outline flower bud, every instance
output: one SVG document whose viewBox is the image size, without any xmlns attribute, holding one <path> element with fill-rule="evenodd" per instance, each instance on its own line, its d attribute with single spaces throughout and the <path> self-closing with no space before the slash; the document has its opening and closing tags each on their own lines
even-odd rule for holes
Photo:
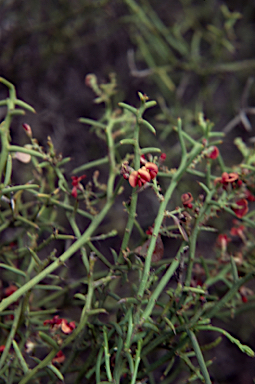
<svg viewBox="0 0 255 384">
<path fill-rule="evenodd" d="M 192 208 L 192 206 L 191 202 L 193 201 L 193 197 L 191 193 L 189 192 L 185 193 L 181 196 L 181 198 L 182 202 L 184 207 Z"/>
<path fill-rule="evenodd" d="M 24 123 L 23 125 L 22 123 L 22 127 L 23 127 L 25 131 L 27 136 L 30 138 L 32 138 L 32 130 L 29 124 Z"/>
</svg>

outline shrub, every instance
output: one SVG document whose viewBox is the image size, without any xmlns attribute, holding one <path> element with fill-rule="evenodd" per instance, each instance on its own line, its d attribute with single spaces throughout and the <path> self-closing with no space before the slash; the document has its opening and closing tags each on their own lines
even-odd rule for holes
<svg viewBox="0 0 255 384">
<path fill-rule="evenodd" d="M 9 90 L 9 97 L 1 101 L 0 105 L 6 107 L 6 115 L 1 124 L 1 156 L 0 165 L 1 181 L 1 279 L 3 290 L 1 305 L 1 339 L 0 376 L 2 382 L 24 384 L 44 377 L 51 381 L 113 383 L 157 382 L 168 383 L 183 379 L 211 383 L 209 371 L 213 360 L 206 351 L 216 348 L 221 341 L 220 337 L 202 347 L 197 337 L 204 332 L 215 331 L 224 336 L 250 357 L 254 357 L 254 352 L 221 327 L 213 325 L 214 319 L 232 317 L 245 309 L 248 300 L 253 306 L 254 294 L 246 285 L 254 276 L 254 211 L 251 204 L 254 200 L 254 152 L 239 139 L 235 142 L 245 158 L 232 169 L 225 165 L 219 149 L 223 134 L 212 130 L 213 124 L 200 114 L 196 123 L 195 138 L 186 132 L 179 118 L 174 130 L 179 141 L 180 155 L 178 167 L 171 169 L 166 156 L 156 147 L 140 147 L 140 131 L 149 136 L 152 142 L 157 130 L 143 117 L 146 110 L 156 105 L 139 91 L 140 104 L 137 108 L 122 102 L 112 107 L 112 97 L 115 92 L 115 79 L 113 75 L 108 84 L 98 84 L 95 75 L 88 75 L 85 83 L 95 90 L 98 102 L 105 103 L 105 112 L 99 121 L 81 117 L 80 122 L 91 126 L 98 136 L 107 142 L 108 155 L 82 165 L 73 171 L 74 176 L 65 175 L 64 165 L 71 160 L 56 153 L 52 141 L 48 137 L 48 149 L 41 148 L 33 135 L 33 127 L 22 125 L 30 143 L 23 146 L 12 144 L 10 130 L 12 119 L 26 111 L 34 112 L 33 108 L 17 98 L 14 86 L 4 79 L 0 80 Z M 138 212 L 149 208 L 142 203 L 145 196 L 152 193 L 158 208 L 148 229 L 142 226 Z M 121 245 L 101 252 L 99 242 L 105 242 L 119 235 Z M 209 250 L 199 251 L 199 241 L 209 235 Z M 13 166 L 25 180 L 13 186 Z M 72 257 L 80 274 L 76 279 L 69 272 Z M 107 165 L 107 182 L 101 182 L 100 167 Z M 190 178 L 194 180 L 183 194 L 179 192 Z M 119 226 L 124 214 L 126 222 L 124 233 Z M 85 174 L 91 167 L 95 170 L 90 180 Z M 123 199 L 123 209 L 116 208 L 119 199 Z M 112 219 L 110 225 L 101 225 L 108 218 Z"/>
</svg>

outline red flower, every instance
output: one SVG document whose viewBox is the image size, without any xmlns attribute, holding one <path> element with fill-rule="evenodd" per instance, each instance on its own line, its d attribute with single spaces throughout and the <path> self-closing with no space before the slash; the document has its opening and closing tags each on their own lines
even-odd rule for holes
<svg viewBox="0 0 255 384">
<path fill-rule="evenodd" d="M 240 199 L 234 204 L 238 206 L 239 207 L 232 207 L 232 209 L 235 213 L 238 218 L 242 218 L 248 211 L 248 201 L 245 199 Z"/>
<path fill-rule="evenodd" d="M 66 319 L 62 319 L 61 328 L 62 332 L 66 334 L 70 334 L 74 330 L 76 326 L 74 321 L 73 321 L 69 323 L 68 323 Z"/>
<path fill-rule="evenodd" d="M 193 201 L 193 197 L 191 193 L 189 192 L 185 193 L 181 196 L 182 203 L 185 208 L 192 208 L 192 206 L 191 202 Z"/>
<path fill-rule="evenodd" d="M 5 345 L 0 345 L 0 353 L 4 351 L 5 347 Z"/>
<path fill-rule="evenodd" d="M 145 169 L 149 172 L 151 179 L 154 179 L 156 176 L 158 172 L 158 167 L 155 163 L 151 162 L 147 162 L 145 165 Z"/>
<path fill-rule="evenodd" d="M 71 194 L 73 197 L 77 198 L 78 193 L 77 191 L 78 189 L 82 191 L 83 189 L 82 184 L 81 186 L 80 181 L 86 177 L 86 175 L 83 175 L 79 177 L 75 176 L 70 177 L 72 178 L 72 186 L 73 186 Z"/>
<path fill-rule="evenodd" d="M 228 174 L 227 172 L 223 172 L 221 177 L 215 179 L 214 182 L 215 186 L 218 183 L 220 183 L 224 185 L 225 186 L 229 185 L 227 184 L 231 184 L 235 181 L 238 180 L 239 176 L 237 173 L 233 172 L 232 172 Z"/>
<path fill-rule="evenodd" d="M 218 157 L 219 153 L 219 150 L 215 145 L 212 149 L 211 153 L 207 156 L 212 159 L 216 159 Z"/>
<path fill-rule="evenodd" d="M 66 334 L 68 334 L 72 332 L 75 328 L 76 326 L 74 321 L 71 321 L 69 324 L 65 318 L 59 318 L 59 316 L 57 315 L 52 318 L 54 319 L 46 320 L 44 321 L 43 325 L 45 325 L 49 324 L 52 329 L 56 329 L 61 328 L 61 331 Z"/>
<path fill-rule="evenodd" d="M 65 360 L 65 356 L 62 351 L 59 351 L 56 355 L 52 360 L 52 363 L 57 362 L 57 363 L 61 363 Z"/>
<path fill-rule="evenodd" d="M 49 324 L 51 328 L 58 327 L 61 325 L 62 321 L 62 319 L 60 319 L 58 315 L 56 315 L 52 318 L 54 319 L 46 320 L 44 321 L 43 325 L 45 325 Z"/>
<path fill-rule="evenodd" d="M 151 180 L 151 177 L 149 173 L 144 166 L 137 171 L 133 171 L 130 175 L 129 178 L 129 182 L 132 187 L 134 187 L 139 186 L 140 187 Z"/>
</svg>

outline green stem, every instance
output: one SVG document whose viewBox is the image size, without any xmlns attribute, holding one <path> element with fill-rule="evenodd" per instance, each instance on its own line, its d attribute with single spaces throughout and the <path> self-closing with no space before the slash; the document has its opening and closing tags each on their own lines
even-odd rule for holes
<svg viewBox="0 0 255 384">
<path fill-rule="evenodd" d="M 142 340 L 140 340 L 138 341 L 138 345 L 137 347 L 135 359 L 134 372 L 132 376 L 132 379 L 131 384 L 135 384 L 136 382 L 137 375 L 140 361 L 141 359 L 141 352 L 142 344 Z"/>
<path fill-rule="evenodd" d="M 152 311 L 159 296 L 171 278 L 178 267 L 179 265 L 180 259 L 183 249 L 183 245 L 182 245 L 179 250 L 177 255 L 174 259 L 163 277 L 162 277 L 157 286 L 150 297 L 149 301 L 142 315 L 141 322 L 142 323 L 150 316 Z"/>
<path fill-rule="evenodd" d="M 187 333 L 192 343 L 199 365 L 206 384 L 211 384 L 211 380 L 205 363 L 200 347 L 196 337 L 193 331 L 187 329 Z"/>
<path fill-rule="evenodd" d="M 112 375 L 110 367 L 110 356 L 111 356 L 109 352 L 109 348 L 107 334 L 107 328 L 105 326 L 103 327 L 104 343 L 105 361 L 105 366 L 108 380 L 110 381 L 108 382 L 112 382 Z"/>
<path fill-rule="evenodd" d="M 75 330 L 68 336 L 59 348 L 60 349 L 64 349 L 68 345 L 75 339 L 76 339 L 79 333 L 84 330 L 87 323 L 90 312 L 92 301 L 94 289 L 93 280 L 93 270 L 95 261 L 95 257 L 90 257 L 90 271 L 88 275 L 88 288 L 87 299 L 85 304 L 81 315 L 79 324 Z M 26 384 L 29 380 L 33 378 L 37 372 L 45 367 L 49 364 L 56 354 L 59 351 L 54 348 L 46 357 L 21 380 L 19 384 Z"/>
<path fill-rule="evenodd" d="M 46 160 L 47 160 L 48 156 L 45 154 L 25 147 L 21 147 L 16 145 L 9 145 L 8 148 L 9 152 L 19 152 L 29 154 L 32 156 L 38 157 L 43 159 Z"/>
<path fill-rule="evenodd" d="M 8 364 L 9 360 L 9 356 L 8 356 L 11 345 L 17 331 L 21 315 L 22 309 L 22 303 L 20 303 L 18 307 L 15 311 L 15 315 L 11 330 L 8 337 L 6 342 L 5 343 L 5 348 L 3 352 L 2 353 L 0 360 L 0 369 L 3 367 L 4 363 Z"/>
<path fill-rule="evenodd" d="M 252 272 L 243 277 L 238 279 L 232 286 L 230 290 L 223 296 L 221 300 L 218 301 L 208 313 L 206 313 L 206 317 L 211 319 L 213 317 L 220 311 L 220 309 L 224 307 L 231 299 L 236 293 L 242 285 L 243 285 L 252 278 L 254 277 L 254 272 Z"/>
<path fill-rule="evenodd" d="M 2 179 L 2 177 L 7 160 L 8 156 L 9 142 L 9 129 L 11 122 L 11 117 L 9 113 L 6 116 L 5 120 L 1 123 L 0 127 L 1 143 L 1 148 L 0 167 L 0 182 Z"/>
<path fill-rule="evenodd" d="M 114 140 L 112 134 L 112 129 L 114 125 L 114 119 L 110 120 L 106 128 L 106 132 L 108 148 L 109 164 L 109 174 L 107 188 L 107 198 L 108 200 L 112 197 L 113 193 L 115 177 L 116 173 L 115 150 Z"/>
<path fill-rule="evenodd" d="M 149 276 L 150 272 L 151 262 L 151 258 L 156 245 L 156 241 L 162 222 L 164 218 L 166 208 L 169 201 L 178 183 L 182 177 L 188 167 L 204 147 L 200 144 L 195 145 L 191 151 L 187 154 L 185 145 L 182 133 L 181 121 L 179 119 L 177 127 L 181 146 L 182 152 L 182 156 L 180 165 L 178 169 L 174 175 L 164 197 L 164 200 L 160 204 L 157 217 L 155 221 L 154 229 L 150 244 L 148 249 L 144 267 L 143 276 L 139 288 L 138 293 L 138 297 L 142 298 L 144 293 Z"/>
<path fill-rule="evenodd" d="M 132 191 L 130 208 L 128 217 L 128 221 L 126 227 L 125 232 L 121 246 L 121 250 L 120 251 L 118 260 L 119 262 L 122 260 L 123 256 L 123 251 L 127 248 L 132 231 L 133 228 L 136 215 L 136 211 L 138 196 L 136 189 L 133 189 Z M 134 146 L 134 165 L 135 169 L 139 169 L 140 163 L 140 157 L 139 136 L 139 129 L 138 118 L 137 116 L 137 121 L 134 132 L 135 145 Z"/>
<path fill-rule="evenodd" d="M 212 198 L 215 191 L 214 192 L 214 189 L 210 191 L 209 190 L 205 201 L 203 205 L 200 210 L 199 214 L 196 220 L 194 228 L 192 234 L 190 238 L 190 245 L 189 260 L 186 279 L 185 284 L 186 286 L 190 286 L 190 284 L 192 276 L 192 270 L 195 258 L 196 244 L 198 235 L 200 230 L 201 222 L 202 222 L 208 208 L 209 203 L 210 203 Z"/>
<path fill-rule="evenodd" d="M 96 230 L 106 215 L 113 204 L 114 200 L 112 199 L 107 202 L 101 212 L 96 216 L 94 218 L 91 223 L 87 229 L 76 242 L 75 242 L 56 260 L 41 272 L 24 285 L 10 296 L 2 300 L 0 304 L 0 312 L 7 308 L 11 304 L 16 301 L 29 290 L 33 288 L 37 284 L 58 268 L 58 267 L 62 265 L 89 240 L 94 231 Z"/>
</svg>

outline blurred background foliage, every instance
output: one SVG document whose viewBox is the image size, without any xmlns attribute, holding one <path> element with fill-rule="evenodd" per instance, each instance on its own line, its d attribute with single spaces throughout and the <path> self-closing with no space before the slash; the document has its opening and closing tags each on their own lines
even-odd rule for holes
<svg viewBox="0 0 255 384">
<path fill-rule="evenodd" d="M 158 102 L 158 106 L 149 112 L 147 116 L 157 129 L 157 137 L 153 138 L 153 146 L 159 146 L 167 155 L 168 165 L 175 166 L 179 158 L 179 147 L 172 127 L 179 115 L 183 120 L 185 129 L 195 136 L 197 127 L 197 114 L 202 111 L 208 119 L 214 122 L 217 130 L 225 131 L 226 137 L 221 149 L 226 164 L 231 165 L 241 160 L 241 156 L 233 143 L 234 137 L 241 136 L 249 145 L 253 145 L 254 104 L 255 88 L 253 77 L 255 66 L 254 47 L 255 25 L 255 6 L 254 1 L 227 0 L 59 0 L 29 1 L 17 0 L 0 0 L 0 75 L 14 83 L 20 98 L 33 105 L 38 114 L 16 118 L 12 128 L 13 143 L 25 144 L 26 140 L 21 123 L 29 123 L 40 144 L 46 146 L 48 134 L 52 138 L 56 151 L 72 157 L 73 161 L 67 167 L 69 171 L 86 162 L 107 155 L 106 147 L 96 135 L 77 121 L 80 116 L 99 118 L 102 112 L 101 106 L 93 103 L 94 93 L 83 83 L 87 73 L 96 73 L 99 82 L 108 82 L 110 72 L 116 72 L 118 88 L 114 103 L 123 100 L 138 105 L 137 91 L 141 91 Z M 238 352 L 230 356 L 227 343 L 217 361 L 222 363 L 222 378 L 217 374 L 220 383 L 238 382 L 243 383 L 249 382 L 254 375 L 254 362 Z M 254 331 L 254 321 L 243 314 L 241 319 L 228 325 L 230 330 L 248 344 Z M 144 146 L 151 142 L 152 136 L 145 132 L 141 140 Z M 5 87 L 0 87 L 0 98 L 6 98 Z M 200 247 L 205 253 L 208 245 L 205 241 Z M 1 109 L 0 118 L 5 114 Z"/>
<path fill-rule="evenodd" d="M 222 130 L 244 108 L 250 107 L 255 91 L 251 78 L 255 69 L 254 48 L 254 20 L 255 8 L 253 2 L 206 0 L 185 0 L 171 1 L 140 0 L 111 1 L 103 0 L 70 0 L 24 2 L 20 0 L 7 0 L 0 3 L 0 38 L 1 52 L 0 73 L 18 86 L 19 95 L 33 105 L 38 113 L 36 117 L 28 117 L 39 140 L 45 141 L 49 133 L 58 150 L 72 156 L 77 163 L 85 162 L 96 151 L 86 129 L 76 122 L 79 116 L 100 116 L 100 108 L 94 106 L 92 92 L 84 86 L 84 78 L 87 73 L 95 73 L 101 82 L 108 81 L 109 72 L 116 72 L 119 91 L 116 99 L 137 103 L 137 90 L 144 92 L 159 102 L 156 127 L 159 131 L 158 137 L 166 152 L 173 139 L 171 135 L 173 124 L 178 116 L 193 127 L 197 113 L 201 111 Z M 239 124 L 231 130 L 245 136 L 246 132 L 239 118 Z"/>
</svg>

